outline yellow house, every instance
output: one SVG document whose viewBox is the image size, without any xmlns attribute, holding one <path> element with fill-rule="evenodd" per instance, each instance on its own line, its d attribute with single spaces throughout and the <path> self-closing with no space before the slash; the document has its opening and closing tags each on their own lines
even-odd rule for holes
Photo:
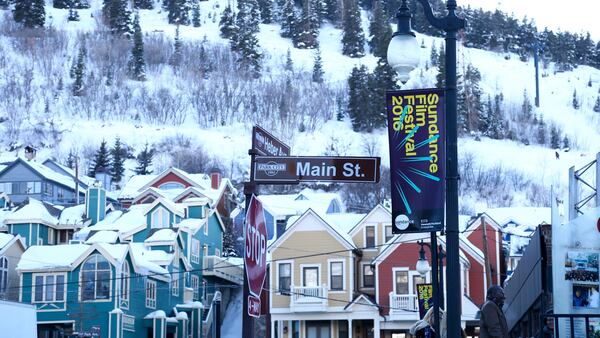
<svg viewBox="0 0 600 338">
<path fill-rule="evenodd" d="M 270 297 L 271 331 L 273 337 L 284 338 L 355 338 L 380 337 L 380 314 L 379 309 L 370 296 L 360 292 L 355 279 L 358 261 L 362 254 L 344 228 L 326 221 L 310 208 L 291 224 L 284 234 L 272 243 L 268 249 L 271 259 L 271 265 L 269 275 L 271 288 Z M 352 228 L 351 223 L 345 229 Z"/>
</svg>

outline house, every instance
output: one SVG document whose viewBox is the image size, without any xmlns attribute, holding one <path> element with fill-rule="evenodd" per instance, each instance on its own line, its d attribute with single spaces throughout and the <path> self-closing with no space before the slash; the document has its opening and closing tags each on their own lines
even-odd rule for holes
<svg viewBox="0 0 600 338">
<path fill-rule="evenodd" d="M 230 180 L 226 178 L 222 178 L 218 171 L 213 171 L 210 175 L 202 174 L 190 174 L 182 170 L 171 167 L 156 175 L 133 175 L 123 188 L 118 198 L 119 202 L 126 208 L 133 204 L 144 204 L 151 203 L 158 198 L 168 199 L 175 203 L 179 203 L 184 201 L 188 198 L 207 198 L 212 208 L 216 208 L 225 223 L 229 221 L 230 213 L 236 208 L 237 204 L 236 197 L 237 191 L 232 185 Z"/>
<path fill-rule="evenodd" d="M 0 191 L 8 195 L 14 204 L 19 204 L 23 202 L 28 198 L 32 198 L 49 203 L 60 205 L 68 205 L 77 204 L 75 190 L 76 185 L 78 185 L 79 197 L 83 200 L 87 186 L 82 180 L 77 183 L 74 177 L 54 170 L 50 167 L 39 163 L 34 160 L 27 160 L 19 157 L 5 167 L 0 172 Z"/>
<path fill-rule="evenodd" d="M 271 264 L 269 271 L 270 299 L 271 331 L 276 337 L 289 338 L 301 336 L 308 337 L 321 337 L 319 332 L 334 332 L 334 336 L 348 337 L 351 332 L 354 337 L 367 337 L 370 332 L 374 332 L 374 337 L 379 338 L 379 307 L 370 296 L 358 292 L 357 283 L 355 278 L 358 260 L 360 253 L 348 233 L 327 222 L 312 209 L 308 209 L 290 225 L 288 229 L 268 247 Z M 311 253 L 330 253 L 315 256 Z"/>
<path fill-rule="evenodd" d="M 306 188 L 299 193 L 295 194 L 273 195 L 261 195 L 256 197 L 262 202 L 268 235 L 268 239 L 275 239 L 279 237 L 284 233 L 288 220 L 293 216 L 299 216 L 307 210 L 311 209 L 321 215 L 330 214 L 341 213 L 345 211 L 341 198 L 337 193 L 328 193 L 316 191 Z"/>
<path fill-rule="evenodd" d="M 191 289 L 186 277 L 189 270 L 185 259 L 176 252 L 171 253 L 146 249 L 141 243 L 119 244 L 95 243 L 91 244 L 68 244 L 49 246 L 32 246 L 23 255 L 17 267 L 22 286 L 20 297 L 21 302 L 34 304 L 37 308 L 37 328 L 39 337 L 52 337 L 60 335 L 123 337 L 201 337 L 202 330 L 201 321 L 203 306 L 191 298 Z"/>
<path fill-rule="evenodd" d="M 14 301 L 18 301 L 19 297 L 19 279 L 15 269 L 22 255 L 26 248 L 26 246 L 23 240 L 19 235 L 15 235 L 0 233 L 0 299 Z"/>
</svg>

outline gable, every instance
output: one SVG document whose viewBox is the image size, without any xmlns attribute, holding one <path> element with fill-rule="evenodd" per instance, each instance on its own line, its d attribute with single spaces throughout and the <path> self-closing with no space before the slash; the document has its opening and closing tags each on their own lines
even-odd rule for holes
<svg viewBox="0 0 600 338">
<path fill-rule="evenodd" d="M 39 181 L 44 180 L 42 176 L 28 166 L 24 164 L 22 160 L 18 159 L 5 168 L 0 173 L 0 182 L 25 181 Z"/>
<path fill-rule="evenodd" d="M 150 186 L 153 187 L 160 189 L 161 186 L 168 183 L 177 183 L 182 184 L 184 189 L 193 185 L 193 182 L 188 181 L 188 180 L 181 176 L 176 174 L 172 171 L 170 171 L 163 176 L 160 176 L 151 183 Z"/>
<path fill-rule="evenodd" d="M 389 211 L 379 204 L 374 208 L 359 222 L 348 232 L 353 238 L 357 235 L 364 226 L 368 224 L 373 225 L 380 223 L 386 225 L 391 225 L 391 214 Z"/>
</svg>

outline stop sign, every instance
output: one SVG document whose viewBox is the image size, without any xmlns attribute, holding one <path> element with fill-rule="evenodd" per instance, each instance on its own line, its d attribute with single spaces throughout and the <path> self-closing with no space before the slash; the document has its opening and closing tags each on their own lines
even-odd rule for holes
<svg viewBox="0 0 600 338">
<path fill-rule="evenodd" d="M 266 275 L 266 258 L 267 232 L 262 205 L 262 203 L 253 195 L 246 214 L 245 239 L 245 267 L 249 290 L 251 294 L 259 299 Z"/>
</svg>

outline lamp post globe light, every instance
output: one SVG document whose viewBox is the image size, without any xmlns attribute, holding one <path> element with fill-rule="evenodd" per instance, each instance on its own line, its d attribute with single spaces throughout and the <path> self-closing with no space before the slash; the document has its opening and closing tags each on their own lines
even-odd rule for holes
<svg viewBox="0 0 600 338">
<path fill-rule="evenodd" d="M 416 267 L 417 272 L 423 277 L 425 277 L 431 270 L 431 268 L 428 261 L 425 256 L 425 251 L 423 247 L 424 246 L 422 242 L 419 244 L 421 245 L 419 253 L 419 259 L 417 260 Z"/>
<path fill-rule="evenodd" d="M 456 16 L 457 0 L 446 0 L 447 16 L 440 18 L 435 17 L 428 0 L 418 0 L 423 7 L 426 19 L 432 26 L 445 32 L 445 64 L 446 72 L 445 76 L 446 146 L 446 255 L 447 281 L 446 288 L 447 310 L 447 338 L 461 338 L 461 305 L 462 299 L 460 283 L 460 277 L 458 211 L 458 178 L 457 155 L 457 118 L 456 65 L 456 38 L 457 32 L 465 27 L 465 20 Z M 406 65 L 415 64 L 414 59 L 419 56 L 417 50 L 411 58 L 406 58 L 404 54 L 413 49 L 417 39 L 406 36 L 411 35 L 410 28 L 410 14 L 406 0 L 402 0 L 397 16 L 398 20 L 398 31 L 394 36 L 388 48 L 388 64 L 397 71 L 401 81 L 411 69 Z"/>
<path fill-rule="evenodd" d="M 420 58 L 420 51 L 415 34 L 411 29 L 411 16 L 410 11 L 405 1 L 403 1 L 396 15 L 397 21 L 397 30 L 393 35 L 388 46 L 387 55 L 388 64 L 393 68 L 401 82 L 404 83 L 409 79 L 409 73 L 419 66 Z"/>
</svg>

